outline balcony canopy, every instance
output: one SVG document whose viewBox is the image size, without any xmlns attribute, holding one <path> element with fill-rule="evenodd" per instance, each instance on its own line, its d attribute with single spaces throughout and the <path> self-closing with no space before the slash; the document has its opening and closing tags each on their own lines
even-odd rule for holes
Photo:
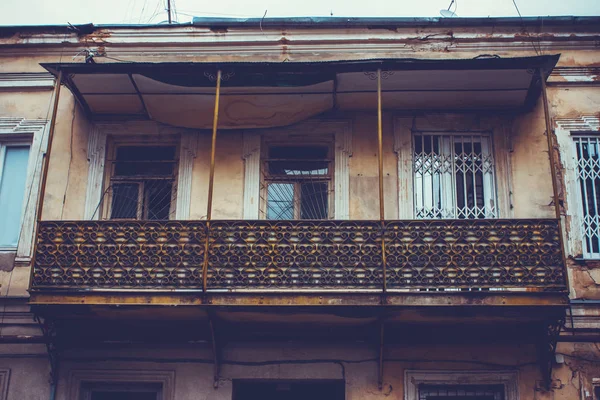
<svg viewBox="0 0 600 400">
<path fill-rule="evenodd" d="M 471 59 L 382 59 L 351 61 L 253 63 L 247 62 L 212 63 L 75 63 L 41 64 L 55 76 L 62 69 L 65 83 L 91 118 L 100 119 L 119 117 L 150 119 L 174 126 L 203 129 L 212 127 L 216 76 L 218 70 L 222 70 L 221 102 L 219 120 L 219 129 L 258 128 L 288 125 L 330 110 L 352 111 L 377 109 L 377 69 L 382 70 L 382 106 L 384 110 L 475 111 L 522 112 L 532 109 L 542 89 L 536 70 L 542 71 L 543 79 L 547 78 L 558 60 L 558 55 L 515 58 L 502 58 L 487 56 Z"/>
</svg>

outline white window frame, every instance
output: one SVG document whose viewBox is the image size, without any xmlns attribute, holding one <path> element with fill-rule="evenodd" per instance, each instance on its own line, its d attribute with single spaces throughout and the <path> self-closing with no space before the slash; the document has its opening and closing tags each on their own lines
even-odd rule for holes
<svg viewBox="0 0 600 400">
<path fill-rule="evenodd" d="M 518 386 L 519 382 L 518 372 L 514 371 L 484 371 L 480 370 L 466 371 L 426 370 L 406 370 L 404 382 L 405 400 L 419 400 L 419 385 L 502 385 L 505 389 L 505 400 L 519 400 Z"/>
<path fill-rule="evenodd" d="M 28 163 L 31 156 L 31 142 L 22 140 L 0 140 L 0 188 L 4 177 L 4 167 L 7 148 L 12 147 L 28 147 L 29 151 L 28 158 Z M 23 202 L 21 211 L 20 232 L 23 228 L 22 224 L 24 216 L 24 210 L 27 205 L 27 186 L 24 187 L 25 192 L 23 195 Z M 8 246 L 0 244 L 0 251 L 15 251 L 18 247 L 18 243 L 20 240 L 21 232 L 19 234 L 16 246 Z M 28 175 L 29 171 L 26 172 Z M 27 185 L 27 181 L 25 184 Z"/>
<path fill-rule="evenodd" d="M 586 223 L 586 213 L 583 211 L 586 201 L 581 191 L 581 177 L 579 173 L 579 165 L 580 161 L 577 157 L 577 146 L 582 144 L 582 140 L 587 140 L 588 143 L 595 143 L 600 149 L 600 135 L 581 133 L 583 134 L 571 135 L 571 136 L 575 158 L 574 160 L 576 165 L 574 173 L 575 172 L 577 179 L 577 186 L 578 210 L 581 214 L 581 223 L 579 228 L 580 230 L 582 241 L 581 246 L 583 258 L 590 259 L 600 259 L 600 248 L 598 252 L 588 251 L 586 244 L 588 236 L 595 238 L 600 242 L 600 226 L 596 229 L 597 233 L 588 235 L 586 232 L 589 228 Z M 600 175 L 600 164 L 596 170 L 598 175 Z M 600 212 L 597 216 L 597 223 L 600 223 Z M 600 196 L 595 196 L 594 201 L 597 203 L 597 200 Z M 597 210 L 600 204 L 595 204 Z"/>
<path fill-rule="evenodd" d="M 448 132 L 440 131 L 414 131 L 412 132 L 413 142 L 413 164 L 416 145 L 419 139 L 424 146 L 425 141 L 424 137 L 431 137 L 432 142 L 438 139 L 440 159 L 448 158 L 452 160 L 451 166 L 440 174 L 432 174 L 427 182 L 426 176 L 421 176 L 421 182 L 419 186 L 417 172 L 413 170 L 414 201 L 415 207 L 415 217 L 421 219 L 453 219 L 462 218 L 471 219 L 470 214 L 477 213 L 477 204 L 474 211 L 469 210 L 465 203 L 464 211 L 458 210 L 456 187 L 456 176 L 458 169 L 454 167 L 454 148 L 455 138 L 460 138 L 459 143 L 469 143 L 465 138 L 470 137 L 471 144 L 480 143 L 481 147 L 481 158 L 491 159 L 490 173 L 482 172 L 484 219 L 497 218 L 498 213 L 495 179 L 495 164 L 493 148 L 493 142 L 491 132 L 482 131 L 458 132 L 452 131 Z M 442 208 L 435 212 L 436 216 L 419 216 L 417 209 L 419 196 L 423 204 L 429 203 L 434 204 L 439 202 Z M 437 199 L 438 193 L 433 189 L 430 194 L 426 189 L 431 188 L 441 187 L 441 199 Z M 464 202 L 467 203 L 466 187 Z"/>
<path fill-rule="evenodd" d="M 394 145 L 393 149 L 397 156 L 398 186 L 398 219 L 405 220 L 415 220 L 414 180 L 413 163 L 413 131 L 426 132 L 454 132 L 465 135 L 476 134 L 486 132 L 491 134 L 491 149 L 494 161 L 496 212 L 495 218 L 513 218 L 514 214 L 512 206 L 511 196 L 512 190 L 511 155 L 511 122 L 492 117 L 486 118 L 475 115 L 434 114 L 421 117 L 412 117 L 398 116 L 393 119 Z"/>
<path fill-rule="evenodd" d="M 555 133 L 563 167 L 564 181 L 566 219 L 569 229 L 564 231 L 567 256 L 576 258 L 583 257 L 591 260 L 600 258 L 600 256 L 596 257 L 586 257 L 584 250 L 583 237 L 583 217 L 582 210 L 583 208 L 577 173 L 577 158 L 573 138 L 574 136 L 583 134 L 600 132 L 600 118 L 593 115 L 582 115 L 582 116 L 571 118 L 556 118 L 555 121 L 556 126 Z"/>
<path fill-rule="evenodd" d="M 37 219 L 37 211 L 38 207 L 42 165 L 48 142 L 48 122 L 44 120 L 30 120 L 22 118 L 1 117 L 0 122 L 0 142 L 20 143 L 30 146 L 27 170 L 27 177 L 25 185 L 25 195 L 22 214 L 20 235 L 16 249 L 13 247 L 0 249 L 0 251 L 16 251 L 15 264 L 28 265 L 31 259 L 33 248 L 35 226 Z"/>
<path fill-rule="evenodd" d="M 333 165 L 333 219 L 340 220 L 346 220 L 350 219 L 349 206 L 350 198 L 349 159 L 352 155 L 352 123 L 348 120 L 311 120 L 287 127 L 245 131 L 243 135 L 244 183 L 243 212 L 243 218 L 247 220 L 259 219 L 261 176 L 261 143 L 263 135 L 284 136 L 311 135 L 319 136 L 330 134 L 334 136 L 333 154 L 334 158 Z"/>
<path fill-rule="evenodd" d="M 177 174 L 177 193 L 175 201 L 175 220 L 190 220 L 193 167 L 198 148 L 198 132 L 183 128 L 170 127 L 151 121 L 130 121 L 119 123 L 98 123 L 91 126 L 88 141 L 88 179 L 84 209 L 84 220 L 99 220 L 102 216 L 101 211 L 98 207 L 102 200 L 105 188 L 105 167 L 107 152 L 107 140 L 109 136 L 122 137 L 136 137 L 142 135 L 180 135 L 179 150 L 179 158 Z"/>
</svg>

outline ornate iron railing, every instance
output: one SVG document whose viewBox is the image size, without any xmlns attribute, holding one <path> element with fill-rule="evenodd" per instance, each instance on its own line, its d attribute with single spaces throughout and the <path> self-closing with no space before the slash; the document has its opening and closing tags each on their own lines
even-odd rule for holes
<svg viewBox="0 0 600 400">
<path fill-rule="evenodd" d="M 376 221 L 212 221 L 208 229 L 206 221 L 179 221 L 157 222 L 135 221 L 42 221 L 39 227 L 34 265 L 32 290 L 48 289 L 131 288 L 142 289 L 173 288 L 202 290 L 205 272 L 208 290 L 247 289 L 340 289 L 367 289 L 382 290 L 385 279 L 388 290 L 528 289 L 552 291 L 565 290 L 566 283 L 557 221 L 549 219 L 530 220 L 444 220 Z M 208 269 L 202 270 L 208 233 Z M 381 254 L 385 244 L 385 259 Z"/>
</svg>

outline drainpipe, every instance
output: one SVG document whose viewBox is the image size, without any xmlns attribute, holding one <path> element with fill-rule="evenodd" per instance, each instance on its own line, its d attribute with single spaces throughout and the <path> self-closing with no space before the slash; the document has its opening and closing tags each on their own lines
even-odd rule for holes
<svg viewBox="0 0 600 400">
<path fill-rule="evenodd" d="M 555 211 L 559 232 L 559 240 L 563 264 L 563 271 L 567 293 L 569 292 L 569 283 L 566 258 L 566 251 L 564 243 L 562 224 L 562 220 L 559 200 L 556 167 L 554 160 L 554 147 L 552 137 L 552 132 L 553 132 L 549 110 L 545 75 L 542 69 L 538 69 L 538 75 L 540 79 L 543 102 L 547 139 L 548 153 L 550 165 L 552 186 L 553 190 L 553 199 Z"/>
</svg>

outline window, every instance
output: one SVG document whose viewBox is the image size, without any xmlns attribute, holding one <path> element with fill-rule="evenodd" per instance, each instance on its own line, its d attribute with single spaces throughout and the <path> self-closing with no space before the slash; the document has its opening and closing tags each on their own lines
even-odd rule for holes
<svg viewBox="0 0 600 400">
<path fill-rule="evenodd" d="M 345 386 L 344 381 L 339 380 L 333 381 L 261 381 L 242 381 L 234 380 L 233 385 L 233 400 L 339 400 L 344 400 L 345 396 Z"/>
<path fill-rule="evenodd" d="M 329 219 L 330 211 L 331 177 L 330 146 L 322 145 L 309 146 L 305 145 L 276 145 L 268 147 L 268 153 L 263 166 L 263 216 L 270 220 L 313 219 Z"/>
<path fill-rule="evenodd" d="M 449 371 L 405 370 L 405 400 L 515 400 L 519 399 L 518 386 L 518 373 L 514 371 L 489 371 L 484 370 L 470 371 Z"/>
<path fill-rule="evenodd" d="M 82 385 L 80 400 L 162 400 L 162 385 L 155 383 L 142 384 L 126 383 L 86 383 Z"/>
<path fill-rule="evenodd" d="M 177 146 L 134 145 L 119 145 L 114 148 L 114 157 L 111 161 L 110 196 L 110 202 L 109 218 L 116 219 L 167 220 L 174 216 L 175 208 L 177 157 Z"/>
<path fill-rule="evenodd" d="M 19 239 L 23 214 L 28 161 L 29 155 L 29 144 L 5 142 L 0 144 L 0 227 L 0 248 L 16 248 Z"/>
<path fill-rule="evenodd" d="M 581 202 L 583 216 L 582 223 L 583 247 L 583 256 L 589 258 L 596 258 L 600 257 L 600 158 L 599 154 L 600 148 L 600 137 L 596 136 L 575 136 L 574 139 L 577 162 L 577 177 Z"/>
<path fill-rule="evenodd" d="M 451 133 L 415 133 L 413 158 L 415 217 L 421 219 L 456 218 L 460 219 L 477 218 L 496 218 L 498 213 L 496 205 L 496 192 L 494 172 L 494 163 L 490 134 L 480 133 L 459 134 Z"/>
<path fill-rule="evenodd" d="M 504 385 L 419 385 L 419 400 L 505 400 L 504 393 Z"/>
</svg>

